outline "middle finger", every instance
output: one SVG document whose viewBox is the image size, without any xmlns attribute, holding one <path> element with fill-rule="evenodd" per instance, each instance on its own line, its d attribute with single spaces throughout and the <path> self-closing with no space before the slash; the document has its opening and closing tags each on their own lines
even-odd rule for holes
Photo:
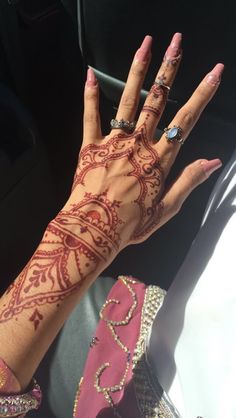
<svg viewBox="0 0 236 418">
<path fill-rule="evenodd" d="M 158 72 L 154 83 L 150 90 L 143 107 L 139 118 L 137 124 L 137 128 L 145 123 L 148 138 L 152 138 L 158 123 L 165 108 L 166 101 L 168 96 L 169 90 L 173 83 L 179 66 L 182 54 L 181 49 L 182 33 L 175 33 L 168 48 L 166 52 L 161 66 Z"/>
</svg>

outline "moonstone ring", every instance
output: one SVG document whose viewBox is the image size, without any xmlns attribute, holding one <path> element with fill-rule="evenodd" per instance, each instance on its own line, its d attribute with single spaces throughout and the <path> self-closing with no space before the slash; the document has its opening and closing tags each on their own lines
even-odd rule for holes
<svg viewBox="0 0 236 418">
<path fill-rule="evenodd" d="M 166 128 L 164 129 L 165 135 L 166 137 L 168 142 L 173 142 L 177 141 L 179 144 L 183 145 L 185 141 L 182 137 L 183 133 L 183 131 L 181 127 L 175 125 L 172 127 Z"/>
</svg>

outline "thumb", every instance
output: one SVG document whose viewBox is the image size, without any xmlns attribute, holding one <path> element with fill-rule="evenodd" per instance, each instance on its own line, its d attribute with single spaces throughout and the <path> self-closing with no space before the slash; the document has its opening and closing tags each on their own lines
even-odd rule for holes
<svg viewBox="0 0 236 418">
<path fill-rule="evenodd" d="M 177 213 L 178 213 L 181 208 L 183 203 L 192 191 L 199 185 L 209 178 L 212 173 L 222 166 L 221 160 L 217 159 L 211 160 L 209 161 L 205 159 L 200 159 L 185 167 L 181 173 L 164 194 L 162 199 L 164 206 L 164 208 L 161 222 L 162 224 L 166 222 Z"/>
</svg>

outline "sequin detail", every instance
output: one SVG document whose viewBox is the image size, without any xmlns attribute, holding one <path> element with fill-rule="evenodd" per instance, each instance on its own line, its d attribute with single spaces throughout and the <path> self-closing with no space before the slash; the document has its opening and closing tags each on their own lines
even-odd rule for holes
<svg viewBox="0 0 236 418">
<path fill-rule="evenodd" d="M 141 318 L 141 323 L 139 339 L 138 339 L 133 359 L 133 380 L 137 402 L 139 407 L 140 413 L 143 418 L 171 418 L 178 417 L 175 412 L 175 410 L 169 402 L 167 397 L 163 392 L 162 388 L 151 374 L 145 358 L 146 348 L 146 342 L 156 315 L 162 304 L 166 293 L 165 291 L 156 286 L 149 286 L 146 290 L 145 295 Z"/>
<path fill-rule="evenodd" d="M 111 394 L 118 391 L 122 391 L 124 389 L 128 373 L 131 366 L 131 353 L 129 348 L 122 342 L 115 329 L 116 326 L 124 326 L 128 324 L 132 318 L 134 312 L 137 306 L 137 300 L 136 293 L 130 284 L 136 284 L 136 282 L 133 278 L 125 276 L 119 276 L 119 278 L 125 286 L 129 292 L 132 298 L 132 304 L 126 316 L 123 320 L 119 321 L 114 321 L 109 319 L 104 316 L 104 311 L 108 305 L 113 304 L 119 304 L 120 302 L 115 299 L 108 299 L 104 304 L 100 312 L 100 318 L 105 321 L 107 326 L 111 333 L 112 337 L 118 346 L 119 349 L 126 353 L 126 366 L 122 377 L 120 381 L 116 384 L 112 386 L 108 387 L 102 387 L 100 383 L 100 379 L 103 372 L 110 366 L 110 362 L 103 363 L 98 369 L 95 374 L 94 386 L 98 393 L 102 393 L 109 405 L 113 410 L 115 417 L 122 418 L 117 409 L 113 401 Z"/>
<path fill-rule="evenodd" d="M 0 389 L 2 389 L 5 385 L 7 381 L 8 375 L 6 370 L 2 368 L 0 370 Z"/>
</svg>

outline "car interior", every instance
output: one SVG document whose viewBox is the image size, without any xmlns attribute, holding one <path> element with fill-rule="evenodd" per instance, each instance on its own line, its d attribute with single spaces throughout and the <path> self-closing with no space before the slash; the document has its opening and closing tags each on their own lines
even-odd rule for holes
<svg viewBox="0 0 236 418">
<path fill-rule="evenodd" d="M 183 32 L 183 60 L 168 99 L 167 106 L 156 133 L 158 137 L 204 76 L 218 62 L 223 62 L 225 66 L 222 85 L 200 119 L 180 153 L 168 180 L 170 182 L 175 178 L 184 166 L 198 158 L 220 158 L 225 166 L 235 148 L 236 120 L 235 116 L 236 102 L 235 76 L 236 72 L 236 53 L 235 49 L 236 29 L 235 23 L 236 5 L 231 1 L 227 7 L 219 1 L 201 0 L 194 2 L 183 0 L 162 2 L 155 0 L 33 0 L 1 0 L 0 5 L 0 235 L 1 294 L 5 290 L 23 268 L 35 250 L 47 225 L 62 207 L 69 195 L 82 138 L 83 90 L 87 66 L 94 68 L 100 87 L 100 107 L 104 134 L 108 132 L 110 120 L 114 117 L 133 56 L 146 34 L 153 35 L 152 61 L 141 94 L 140 107 L 148 93 L 167 46 L 174 32 Z M 188 198 L 179 214 L 144 243 L 126 248 L 102 274 L 106 277 L 116 278 L 119 274 L 129 274 L 149 284 L 156 284 L 167 290 L 174 278 L 199 228 L 208 198 L 221 170 L 215 173 Z M 37 417 L 60 418 L 59 412 L 53 412 L 45 402 L 45 410 L 31 415 Z M 44 366 L 44 370 L 51 358 L 53 349 Z"/>
</svg>

